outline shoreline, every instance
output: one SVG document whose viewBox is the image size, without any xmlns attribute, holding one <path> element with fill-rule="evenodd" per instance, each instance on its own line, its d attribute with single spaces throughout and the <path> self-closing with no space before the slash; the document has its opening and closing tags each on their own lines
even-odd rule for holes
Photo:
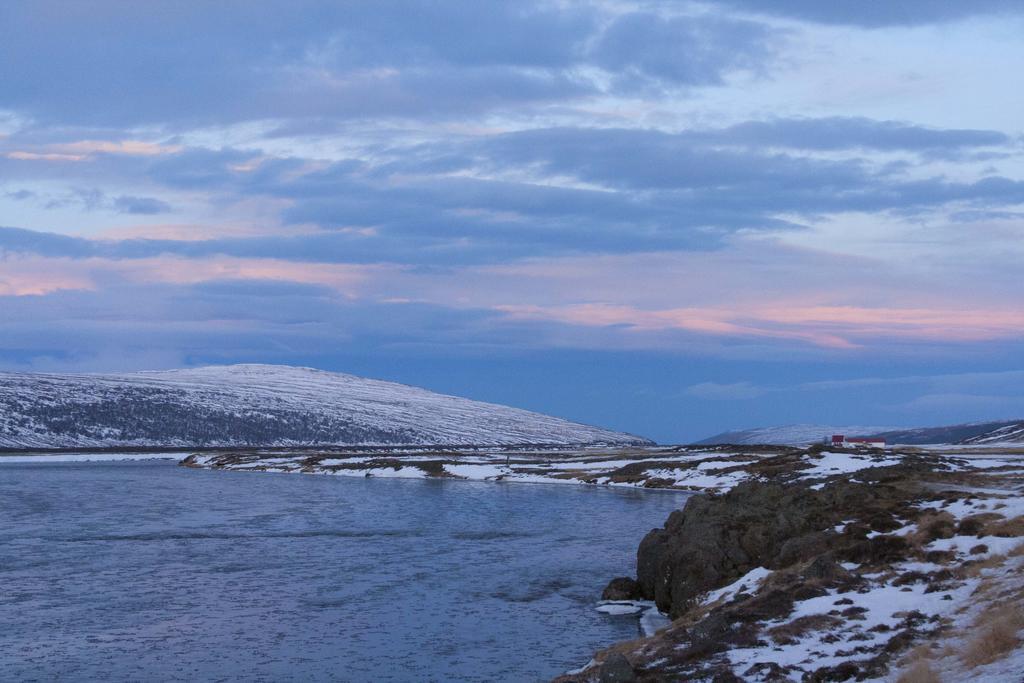
<svg viewBox="0 0 1024 683">
<path fill-rule="evenodd" d="M 699 680 L 732 681 L 896 681 L 903 682 L 1004 681 L 1018 683 L 1024 664 L 1024 461 L 1019 452 L 997 453 L 989 448 L 959 457 L 942 452 L 805 450 L 803 468 L 780 469 L 721 494 L 697 495 L 639 543 L 637 576 L 614 579 L 604 593 L 623 598 L 651 600 L 673 620 L 656 634 L 601 649 L 586 666 L 555 679 L 560 682 Z M 874 462 L 858 468 L 855 461 L 866 457 Z"/>
<path fill-rule="evenodd" d="M 1002 680 L 999 666 L 1024 669 L 1024 653 L 1018 640 L 989 660 L 966 664 L 975 622 L 993 617 L 1024 572 L 1024 455 L 1019 447 L 962 447 L 871 450 L 770 447 L 658 447 L 551 453 L 438 453 L 409 458 L 340 457 L 336 454 L 276 457 L 243 453 L 198 456 L 182 462 L 184 466 L 231 470 L 573 484 L 691 492 L 683 509 L 672 513 L 664 529 L 649 532 L 638 549 L 638 580 L 621 577 L 612 581 L 597 607 L 603 611 L 667 616 L 655 633 L 598 651 L 587 663 L 555 680 L 565 683 L 682 680 L 758 681 L 849 680 L 892 681 L 900 672 L 940 669 L 956 680 Z M 701 537 L 701 545 L 686 546 L 688 509 L 691 520 L 725 518 Z M 778 515 L 795 517 L 795 524 L 741 538 L 733 530 L 754 528 Z M 725 548 L 711 572 L 698 559 Z M 1024 590 L 1011 603 L 1024 628 Z M 774 536 L 764 549 L 755 548 L 764 533 Z M 677 601 L 663 587 L 684 587 Z M 794 506 L 780 509 L 772 494 Z M 747 505 L 746 518 L 732 517 Z"/>
<path fill-rule="evenodd" d="M 372 455 L 355 452 L 324 452 L 313 449 L 296 453 L 258 452 L 242 449 L 229 453 L 196 453 L 182 459 L 181 466 L 206 469 L 317 474 L 343 476 L 422 478 L 525 483 L 579 484 L 620 488 L 662 489 L 692 493 L 727 490 L 748 479 L 766 457 L 783 457 L 797 451 L 787 447 L 764 448 L 667 446 L 663 447 L 611 447 L 584 449 L 475 449 L 471 450 L 441 449 L 413 454 L 399 453 Z"/>
<path fill-rule="evenodd" d="M 597 682 L 615 673 L 621 681 L 712 679 L 727 681 L 853 680 L 892 681 L 902 673 L 923 671 L 934 677 L 920 680 L 1014 680 L 1008 672 L 1024 671 L 1024 452 L 1020 447 L 982 446 L 875 450 L 798 449 L 786 447 L 613 447 L 582 449 L 390 449 L 386 452 L 349 449 L 246 450 L 189 453 L 143 450 L 133 452 L 0 455 L 0 462 L 63 462 L 176 459 L 179 466 L 215 470 L 512 483 L 551 484 L 685 493 L 685 505 L 639 543 L 637 579 L 620 576 L 605 592 L 596 608 L 610 614 L 634 613 L 656 624 L 641 638 L 601 649 L 584 665 L 555 679 L 564 683 Z M 979 647 L 973 632 L 990 634 L 999 627 L 1010 644 L 989 658 L 968 654 Z M 688 537 L 700 537 L 705 548 L 724 548 L 729 558 L 700 569 Z M 762 527 L 764 519 L 793 518 L 781 528 Z M 733 528 L 755 529 L 754 540 L 734 535 Z"/>
</svg>

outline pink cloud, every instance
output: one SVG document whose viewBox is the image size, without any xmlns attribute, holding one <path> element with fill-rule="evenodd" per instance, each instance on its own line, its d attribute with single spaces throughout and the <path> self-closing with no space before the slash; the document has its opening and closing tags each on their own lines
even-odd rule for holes
<svg viewBox="0 0 1024 683">
<path fill-rule="evenodd" d="M 250 223 L 230 223 L 226 222 L 213 225 L 196 223 L 141 224 L 117 226 L 106 228 L 92 235 L 91 239 L 111 241 L 133 239 L 147 239 L 192 242 L 231 237 L 249 237 L 281 234 L 281 228 L 275 224 L 265 225 Z M 287 234 L 291 236 L 318 233 L 319 229 L 299 227 L 289 227 Z"/>
<path fill-rule="evenodd" d="M 107 141 L 99 140 L 84 140 L 75 142 L 49 146 L 52 148 L 71 153 L 89 155 L 98 153 L 115 154 L 135 156 L 155 156 L 180 152 L 184 148 L 180 145 L 166 145 L 136 140 Z"/>
<path fill-rule="evenodd" d="M 6 152 L 5 157 L 16 160 L 41 161 L 69 161 L 74 162 L 86 160 L 88 155 L 80 154 L 56 153 L 47 153 L 24 151 L 20 151 Z"/>
<path fill-rule="evenodd" d="M 276 259 L 249 259 L 223 256 L 195 259 L 167 255 L 159 257 L 125 260 L 95 258 L 77 259 L 30 256 L 8 256 L 0 261 L 0 295 L 11 296 L 41 295 L 68 289 L 96 290 L 111 280 L 146 283 L 192 284 L 220 280 L 273 280 L 323 286 L 350 298 L 358 297 L 371 279 L 398 271 L 398 266 L 350 264 L 300 263 Z"/>
<path fill-rule="evenodd" d="M 73 162 L 87 161 L 97 154 L 113 154 L 133 156 L 155 156 L 180 152 L 184 148 L 179 145 L 166 145 L 136 140 L 107 141 L 97 140 L 84 140 L 75 142 L 45 145 L 32 149 L 18 149 L 3 153 L 6 157 L 15 160 Z"/>
<path fill-rule="evenodd" d="M 711 339 L 781 339 L 832 349 L 870 348 L 888 340 L 915 340 L 945 343 L 997 340 L 1024 337 L 1024 315 L 1019 284 L 991 285 L 984 291 L 965 286 L 962 279 L 940 269 L 894 268 L 880 261 L 781 244 L 774 240 L 736 238 L 726 249 L 712 252 L 641 253 L 558 258 L 462 269 L 448 276 L 407 274 L 388 293 L 394 297 L 409 296 L 423 302 L 497 310 L 511 320 L 547 320 L 588 329 L 619 327 L 606 333 L 633 346 L 645 339 L 660 349 L 680 342 L 659 332 L 683 331 Z"/>
<path fill-rule="evenodd" d="M 299 263 L 280 259 L 219 256 L 192 258 L 170 255 L 140 259 L 69 259 L 9 256 L 0 262 L 0 293 L 11 295 L 41 294 L 62 289 L 100 289 L 107 281 L 188 284 L 217 280 L 275 280 L 324 286 L 346 297 L 393 304 L 416 302 L 457 309 L 485 309 L 499 312 L 506 321 L 550 321 L 566 326 L 544 343 L 672 348 L 682 343 L 675 332 L 688 333 L 687 343 L 701 337 L 713 346 L 726 339 L 790 341 L 803 346 L 845 350 L 876 347 L 893 340 L 957 343 L 980 342 L 1024 337 L 1024 313 L 1013 291 L 978 293 L 953 281 L 903 272 L 874 271 L 862 260 L 844 260 L 820 253 L 761 242 L 712 253 L 639 254 L 554 259 L 507 265 L 421 270 L 390 264 Z M 177 227 L 155 228 L 169 237 Z M 190 238 L 185 228 L 179 239 Z"/>
<path fill-rule="evenodd" d="M 909 337 L 969 341 L 1014 337 L 1024 334 L 1024 312 L 1016 308 L 995 308 L 988 306 L 973 308 L 912 308 L 832 306 L 802 307 L 797 306 L 788 308 L 771 308 L 761 312 L 762 318 L 781 324 L 829 326 L 849 330 L 851 334 L 865 337 L 878 336 Z"/>
<path fill-rule="evenodd" d="M 20 258 L 8 257 L 0 259 L 0 296 L 35 296 L 48 294 L 59 290 L 92 289 L 92 282 L 87 273 L 61 268 L 51 268 L 41 267 L 40 258 Z M 49 261 L 71 261 L 68 259 L 45 259 Z"/>
<path fill-rule="evenodd" d="M 982 341 L 1024 336 L 1024 313 L 1012 310 L 908 309 L 857 307 L 815 307 L 778 305 L 762 308 L 749 304 L 726 308 L 691 308 L 648 310 L 623 305 L 584 304 L 564 306 L 495 306 L 512 319 L 547 320 L 589 327 L 622 326 L 633 332 L 679 330 L 725 337 L 759 337 L 797 340 L 828 348 L 849 349 L 865 346 L 878 339 L 907 339 L 941 341 Z"/>
<path fill-rule="evenodd" d="M 494 307 L 514 319 L 547 320 L 591 327 L 623 326 L 632 333 L 671 330 L 678 330 L 723 337 L 758 337 L 802 340 L 819 346 L 835 348 L 855 348 L 856 344 L 841 336 L 823 331 L 795 329 L 780 329 L 764 324 L 772 321 L 754 321 L 750 324 L 742 324 L 729 318 L 735 317 L 735 312 L 727 309 L 698 308 L 659 310 L 643 310 L 625 306 L 611 306 L 599 304 L 557 307 L 515 306 L 502 306 Z"/>
<path fill-rule="evenodd" d="M 393 270 L 397 268 L 388 266 L 312 263 L 302 263 L 273 259 L 249 259 L 229 257 L 218 257 L 202 259 L 190 259 L 168 256 L 134 261 L 120 272 L 127 277 L 149 282 L 166 282 L 178 284 L 191 284 L 215 280 L 275 280 L 325 286 L 351 297 L 357 296 L 361 287 L 371 276 L 380 274 L 381 270 Z"/>
</svg>

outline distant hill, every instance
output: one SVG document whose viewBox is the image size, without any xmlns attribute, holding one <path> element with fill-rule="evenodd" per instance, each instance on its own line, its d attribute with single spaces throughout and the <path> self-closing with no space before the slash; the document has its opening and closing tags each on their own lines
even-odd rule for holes
<svg viewBox="0 0 1024 683">
<path fill-rule="evenodd" d="M 938 427 L 916 427 L 909 429 L 895 429 L 874 434 L 871 436 L 882 436 L 890 443 L 905 443 L 909 445 L 923 445 L 927 443 L 970 443 L 972 439 L 986 434 L 1012 423 L 1005 420 L 998 422 L 974 422 L 956 425 L 945 425 Z"/>
<path fill-rule="evenodd" d="M 45 448 L 151 446 L 185 447 L 216 446 L 394 445 L 639 444 L 652 443 L 643 438 L 515 408 L 445 395 L 406 385 L 305 368 L 265 365 L 234 365 L 170 371 L 115 374 L 0 373 L 0 448 Z"/>
<path fill-rule="evenodd" d="M 731 444 L 748 445 L 760 444 L 801 446 L 821 441 L 826 436 L 833 434 L 843 434 L 849 436 L 864 436 L 881 437 L 891 444 L 921 445 L 930 444 L 961 444 L 1024 443 L 1024 420 L 1007 420 L 929 427 L 896 429 L 892 428 L 860 426 L 833 426 L 804 424 L 756 428 L 722 433 L 697 442 L 697 445 Z"/>
<path fill-rule="evenodd" d="M 698 442 L 697 445 L 713 445 L 724 444 L 753 445 L 758 444 L 803 446 L 821 441 L 832 434 L 842 434 L 850 436 L 869 436 L 890 428 L 874 426 L 834 426 L 810 424 L 795 424 L 782 426 L 753 428 L 744 430 L 724 432 Z"/>
<path fill-rule="evenodd" d="M 960 443 L 982 445 L 986 444 L 1005 443 L 1019 444 L 1024 443 L 1024 420 L 1020 420 L 1007 423 L 1003 423 L 999 426 L 991 430 L 984 433 L 972 436 L 961 441 Z"/>
</svg>

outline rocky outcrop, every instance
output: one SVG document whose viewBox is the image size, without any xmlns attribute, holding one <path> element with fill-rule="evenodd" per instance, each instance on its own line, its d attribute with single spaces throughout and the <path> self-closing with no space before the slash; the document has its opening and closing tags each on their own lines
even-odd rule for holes
<svg viewBox="0 0 1024 683">
<path fill-rule="evenodd" d="M 869 531 L 885 532 L 898 527 L 893 515 L 906 506 L 907 492 L 889 484 L 836 481 L 817 491 L 805 485 L 752 482 L 743 483 L 724 495 L 698 495 L 690 499 L 683 510 L 673 512 L 662 529 L 651 530 L 641 543 L 637 555 L 638 581 L 643 597 L 654 600 L 660 609 L 675 617 L 681 615 L 696 598 L 711 590 L 728 584 L 755 568 L 781 569 L 826 553 L 844 551 L 857 556 L 858 561 L 899 550 L 877 548 L 865 537 Z M 869 511 L 870 523 L 846 533 L 838 533 L 833 527 L 850 517 L 862 518 Z"/>
<path fill-rule="evenodd" d="M 607 595 L 638 591 L 672 617 L 671 622 L 643 638 L 619 644 L 596 654 L 588 667 L 556 679 L 561 683 L 596 683 L 608 672 L 632 673 L 637 682 L 676 680 L 741 681 L 833 681 L 893 679 L 914 657 L 941 657 L 950 671 L 960 666 L 956 648 L 914 648 L 939 639 L 962 646 L 962 634 L 975 628 L 969 611 L 982 599 L 985 609 L 1005 611 L 1007 595 L 1018 603 L 1014 608 L 1024 615 L 1024 595 L 1018 585 L 1024 571 L 1024 511 L 1024 479 L 1016 459 L 964 459 L 914 450 L 881 454 L 827 453 L 811 448 L 795 457 L 786 454 L 763 460 L 757 480 L 744 482 L 722 495 L 697 495 L 644 538 L 638 552 L 637 582 L 619 577 L 608 586 Z M 999 577 L 1004 581 L 1000 590 L 986 588 Z"/>
<path fill-rule="evenodd" d="M 636 675 L 631 665 L 626 657 L 618 652 L 607 657 L 600 670 L 598 681 L 601 683 L 630 683 L 636 680 Z"/>
<path fill-rule="evenodd" d="M 604 590 L 600 599 L 615 601 L 634 600 L 643 598 L 643 590 L 640 584 L 634 579 L 627 577 L 618 577 L 609 582 L 608 586 Z"/>
</svg>

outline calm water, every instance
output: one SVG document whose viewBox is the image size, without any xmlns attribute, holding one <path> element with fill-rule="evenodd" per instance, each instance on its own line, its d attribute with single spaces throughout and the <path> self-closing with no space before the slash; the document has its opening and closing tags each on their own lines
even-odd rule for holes
<svg viewBox="0 0 1024 683">
<path fill-rule="evenodd" d="M 188 680 L 525 681 L 545 679 L 585 663 L 596 648 L 638 635 L 637 617 L 608 617 L 593 609 L 607 579 L 633 572 L 635 548 L 643 534 L 684 501 L 679 494 L 564 486 L 374 479 L 189 470 L 164 461 L 75 464 L 0 464 L 0 680 Z"/>
</svg>

